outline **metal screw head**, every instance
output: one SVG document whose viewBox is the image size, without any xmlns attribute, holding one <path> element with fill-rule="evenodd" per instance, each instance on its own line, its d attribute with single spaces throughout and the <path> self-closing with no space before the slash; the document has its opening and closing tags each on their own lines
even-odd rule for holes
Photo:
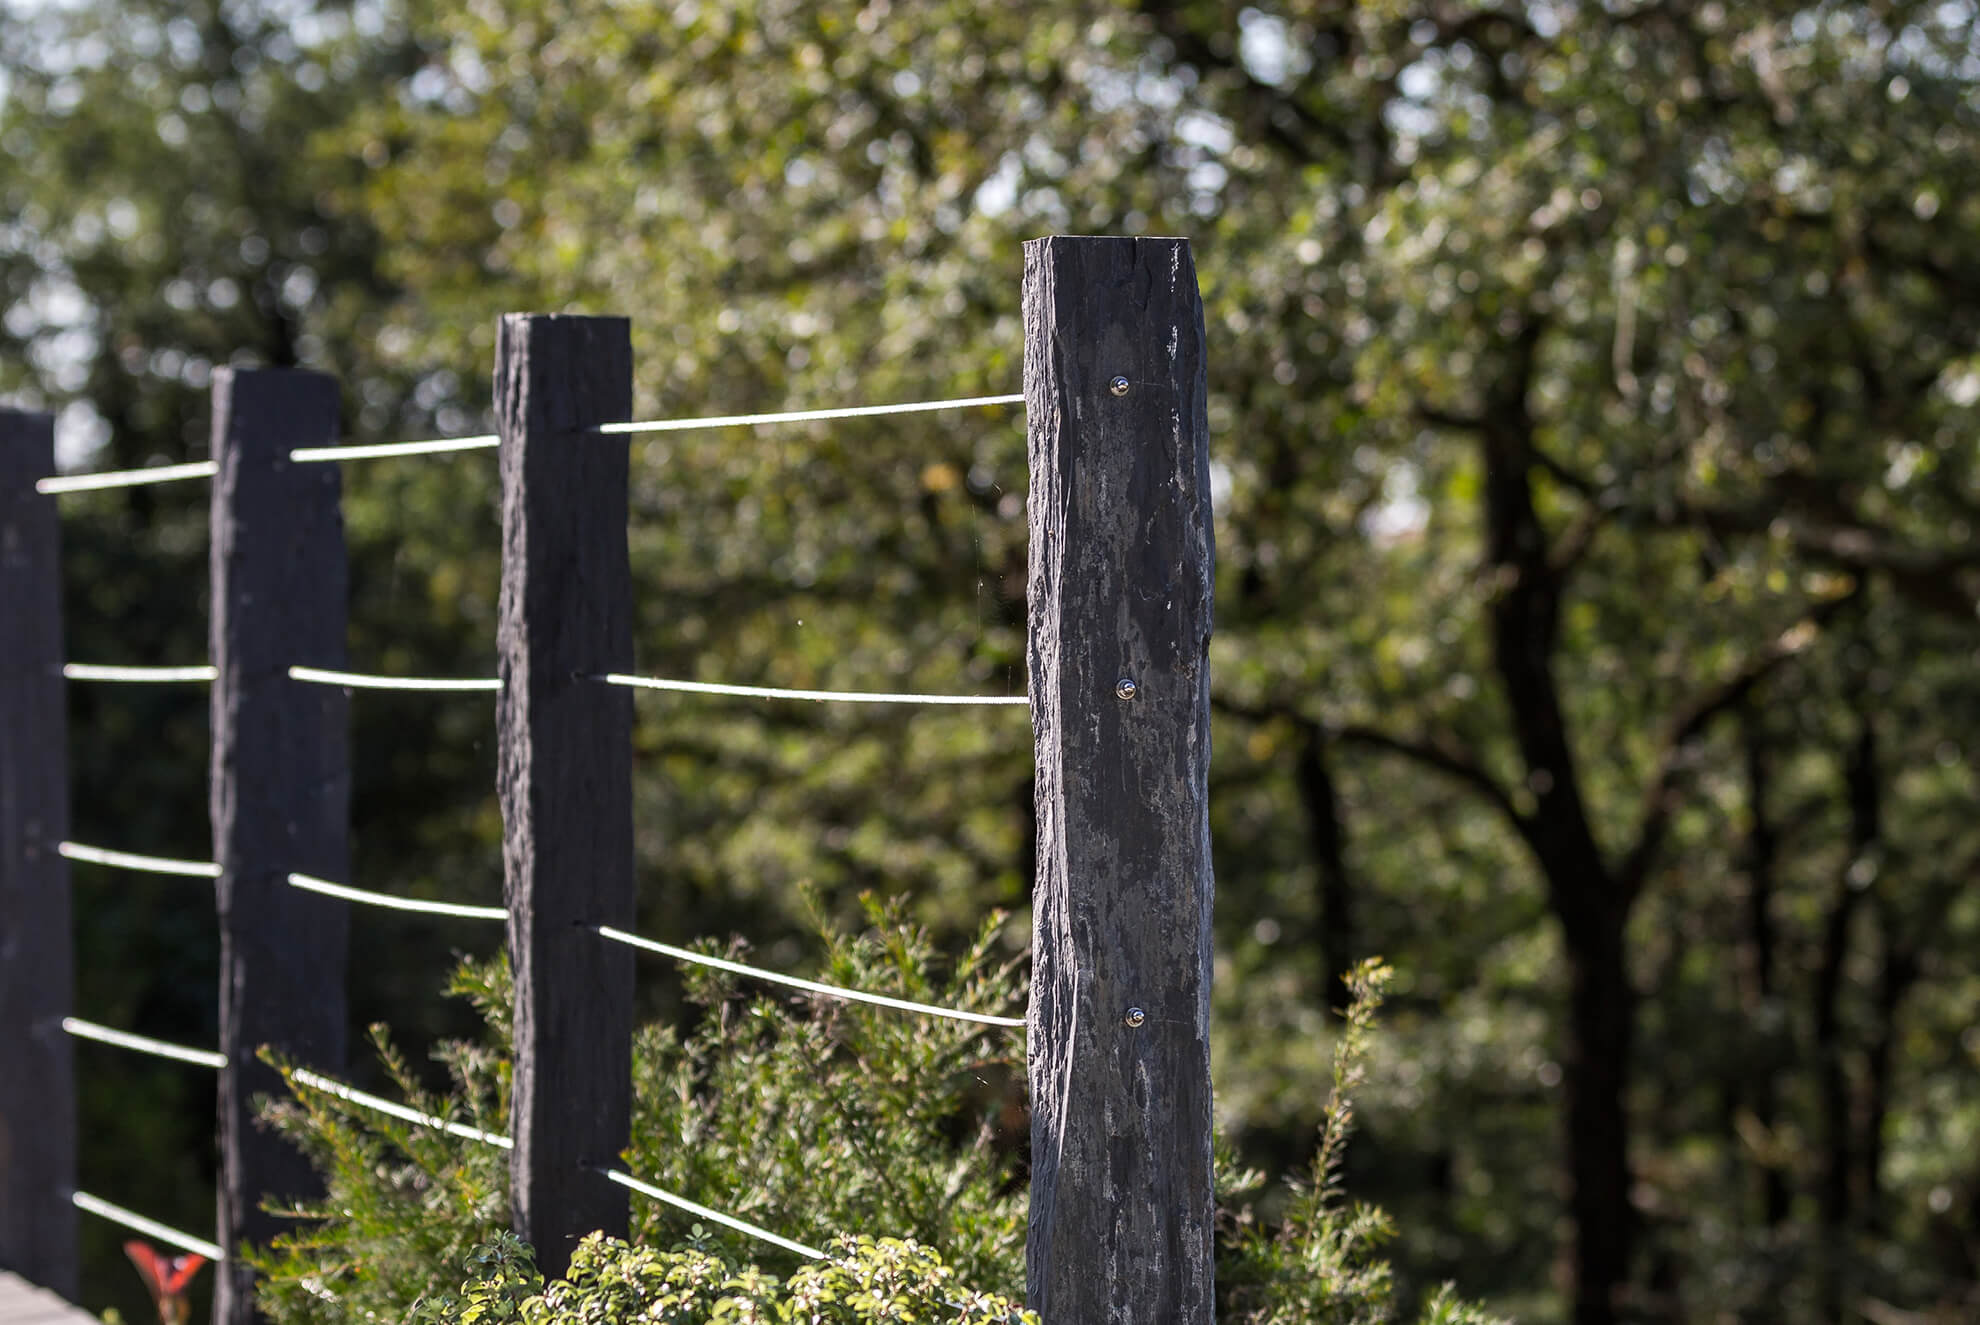
<svg viewBox="0 0 1980 1325">
<path fill-rule="evenodd" d="M 1138 685 L 1132 678 L 1122 677 L 1116 682 L 1115 691 L 1118 698 L 1125 701 L 1133 700 L 1138 693 Z"/>
<path fill-rule="evenodd" d="M 1129 1007 L 1125 1013 L 1124 1022 L 1129 1028 L 1137 1028 L 1144 1024 L 1146 1017 L 1144 1010 L 1139 1007 Z"/>
<path fill-rule="evenodd" d="M 1116 375 L 1111 380 L 1109 385 L 1111 393 L 1117 397 L 1125 396 L 1129 392 L 1131 384 L 1126 376 Z"/>
</svg>

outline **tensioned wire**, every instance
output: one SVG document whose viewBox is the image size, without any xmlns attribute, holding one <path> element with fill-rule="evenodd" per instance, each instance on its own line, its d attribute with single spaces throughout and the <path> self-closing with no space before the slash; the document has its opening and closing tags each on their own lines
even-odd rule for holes
<svg viewBox="0 0 1980 1325">
<path fill-rule="evenodd" d="M 826 1260 L 826 1254 L 819 1250 L 780 1236 L 751 1223 L 715 1210 L 634 1178 L 620 1170 L 608 1169 L 592 1169 L 608 1180 L 656 1200 L 731 1228 L 811 1259 Z"/>
<path fill-rule="evenodd" d="M 184 464 L 41 478 L 35 484 L 37 493 L 56 495 L 75 492 L 148 485 L 173 481 L 213 477 L 218 471 L 217 461 L 204 461 Z"/>
<path fill-rule="evenodd" d="M 672 692 L 820 702 L 973 706 L 1028 706 L 1027 696 L 999 696 L 820 690 L 742 685 L 635 676 L 626 674 L 609 673 L 591 678 L 616 686 Z"/>
<path fill-rule="evenodd" d="M 152 1056 L 219 1069 L 229 1065 L 226 1055 L 217 1051 L 198 1049 L 111 1028 L 76 1017 L 65 1017 L 61 1024 L 64 1031 L 73 1036 L 92 1040 Z"/>
<path fill-rule="evenodd" d="M 596 926 L 594 931 L 610 940 L 686 962 L 790 987 L 827 997 L 990 1026 L 1023 1027 L 1026 1020 L 948 1008 L 813 981 L 654 941 L 612 927 Z M 504 907 L 443 902 L 401 897 L 343 885 L 300 873 L 289 873 L 286 880 L 293 886 L 359 904 L 400 911 L 468 919 L 507 920 L 509 912 Z"/>
<path fill-rule="evenodd" d="M 645 434 L 734 427 L 756 427 L 787 423 L 875 417 L 1024 403 L 1022 393 L 889 404 L 692 417 L 607 424 L 591 430 L 603 434 Z M 396 443 L 295 448 L 289 458 L 300 463 L 327 463 L 496 448 L 500 442 L 499 434 L 484 434 Z M 218 471 L 218 462 L 212 460 L 182 464 L 41 478 L 36 484 L 37 492 L 50 495 L 214 477 Z"/>
<path fill-rule="evenodd" d="M 595 932 L 612 941 L 687 962 L 788 986 L 839 1000 L 852 1001 L 950 1019 L 1001 1027 L 1025 1027 L 1025 1019 L 970 1012 L 820 983 L 719 958 L 651 940 L 607 926 L 595 926 Z"/>
<path fill-rule="evenodd" d="M 640 422 L 601 424 L 593 430 L 603 434 L 644 434 L 739 426 L 752 427 L 779 423 L 857 418 L 1023 403 L 1024 395 L 1019 393 L 919 402 L 718 416 L 692 417 Z"/>
<path fill-rule="evenodd" d="M 70 662 L 63 665 L 63 677 L 68 680 L 122 683 L 212 682 L 217 679 L 217 669 L 211 665 L 147 667 L 77 663 Z"/>
<path fill-rule="evenodd" d="M 330 1095 L 351 1104 L 430 1130 L 439 1130 L 462 1138 L 512 1151 L 513 1138 L 419 1111 L 307 1070 L 291 1069 L 287 1075 L 299 1085 Z M 614 1170 L 593 1169 L 602 1176 L 648 1196 L 782 1248 L 820 1260 L 823 1253 L 780 1236 L 747 1221 L 723 1213 Z"/>
<path fill-rule="evenodd" d="M 513 1149 L 513 1140 L 509 1137 L 433 1115 L 425 1114 L 405 1105 L 393 1102 L 307 1070 L 291 1068 L 287 1074 L 298 1084 L 334 1096 L 352 1104 L 432 1130 L 440 1130 L 452 1135 L 506 1149 Z"/>
<path fill-rule="evenodd" d="M 610 435 L 645 434 L 874 417 L 1023 403 L 1023 394 L 999 395 L 862 406 L 766 412 L 717 416 L 701 416 L 599 425 L 590 431 Z M 302 463 L 334 463 L 354 460 L 490 449 L 500 446 L 499 434 L 476 435 L 387 444 L 299 448 L 290 452 L 290 459 Z"/>
<path fill-rule="evenodd" d="M 223 1249 L 216 1244 L 157 1222 L 128 1209 L 82 1191 L 72 1191 L 71 1202 L 78 1208 L 135 1231 L 147 1234 L 159 1240 L 219 1263 L 227 1260 Z"/>
<path fill-rule="evenodd" d="M 608 673 L 587 678 L 607 684 L 633 688 L 696 694 L 820 702 L 949 706 L 1027 706 L 1028 697 L 822 690 L 729 684 Z M 367 689 L 418 692 L 498 692 L 504 687 L 500 678 L 437 678 L 393 676 L 298 666 L 287 669 L 291 678 L 308 683 Z"/>
<path fill-rule="evenodd" d="M 292 886 L 354 903 L 386 909 L 472 919 L 506 920 L 508 913 L 503 907 L 442 902 L 400 897 L 340 884 L 300 873 L 288 873 L 287 882 Z"/>
<path fill-rule="evenodd" d="M 57 846 L 59 854 L 68 859 L 139 872 L 217 879 L 221 873 L 220 865 L 215 863 L 145 855 L 88 846 L 71 841 L 62 841 Z"/>
<path fill-rule="evenodd" d="M 298 666 L 288 668 L 288 675 L 293 679 L 309 683 L 367 689 L 433 692 L 478 691 L 498 691 L 503 687 L 499 678 L 432 678 L 389 676 Z"/>
<path fill-rule="evenodd" d="M 499 445 L 499 436 L 494 434 L 477 435 L 399 443 L 301 448 L 290 451 L 290 459 L 300 463 L 338 462 L 365 459 L 453 452 L 492 448 Z"/>
</svg>

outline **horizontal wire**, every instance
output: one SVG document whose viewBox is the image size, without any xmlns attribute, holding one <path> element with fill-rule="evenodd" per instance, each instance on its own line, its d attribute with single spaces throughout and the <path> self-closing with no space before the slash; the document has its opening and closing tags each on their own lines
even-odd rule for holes
<svg viewBox="0 0 1980 1325">
<path fill-rule="evenodd" d="M 513 1149 L 512 1138 L 425 1113 L 305 1070 L 292 1069 L 289 1075 L 297 1083 L 361 1107 L 416 1125 L 504 1149 Z M 616 1171 L 598 1170 L 603 1176 L 653 1198 L 811 1258 L 823 1259 L 821 1252 L 779 1236 L 746 1221 L 722 1213 Z"/>
<path fill-rule="evenodd" d="M 595 1169 L 600 1175 L 613 1182 L 654 1199 L 746 1234 L 781 1248 L 815 1260 L 827 1259 L 824 1252 L 783 1237 L 742 1219 L 725 1214 L 634 1178 L 619 1170 Z"/>
<path fill-rule="evenodd" d="M 506 920 L 509 912 L 502 907 L 440 902 L 401 897 L 347 886 L 300 873 L 289 873 L 286 882 L 295 887 L 356 903 L 388 909 L 465 918 Z"/>
<path fill-rule="evenodd" d="M 61 1023 L 63 1030 L 73 1036 L 88 1039 L 150 1055 L 219 1069 L 227 1067 L 229 1059 L 224 1053 L 176 1045 L 168 1042 L 107 1027 L 75 1017 L 66 1017 Z"/>
<path fill-rule="evenodd" d="M 492 448 L 499 446 L 499 435 L 487 434 L 399 443 L 301 448 L 290 451 L 290 460 L 302 463 L 339 462 L 365 459 L 443 453 Z"/>
<path fill-rule="evenodd" d="M 174 667 L 145 667 L 75 663 L 65 663 L 62 674 L 68 680 L 128 683 L 209 682 L 217 679 L 217 669 L 211 665 L 201 665 Z"/>
<path fill-rule="evenodd" d="M 688 418 L 600 425 L 595 431 L 607 434 L 657 433 L 738 426 L 756 426 L 777 423 L 880 416 L 1023 403 L 1023 394 L 1013 394 L 910 403 Z M 364 459 L 457 452 L 498 447 L 501 439 L 497 433 L 396 443 L 300 448 L 290 451 L 290 460 L 303 463 L 332 463 Z"/>
<path fill-rule="evenodd" d="M 43 478 L 36 482 L 36 492 L 46 494 L 54 494 L 145 485 L 181 480 L 213 477 L 219 470 L 214 460 L 184 464 Z"/>
<path fill-rule="evenodd" d="M 301 1069 L 290 1069 L 289 1076 L 297 1083 L 348 1102 L 419 1126 L 505 1149 L 513 1149 L 512 1138 L 436 1116 L 422 1113 L 408 1106 L 390 1101 L 335 1080 Z"/>
<path fill-rule="evenodd" d="M 715 957 L 651 940 L 606 926 L 596 926 L 595 931 L 608 939 L 679 960 L 785 985 L 836 999 L 858 1002 L 957 1020 L 1000 1027 L 1025 1027 L 1026 1020 L 964 1011 L 824 984 Z"/>
<path fill-rule="evenodd" d="M 298 666 L 288 668 L 290 678 L 310 683 L 366 689 L 436 692 L 477 691 L 499 691 L 503 685 L 499 678 L 427 678 L 374 675 Z"/>
<path fill-rule="evenodd" d="M 752 686 L 644 677 L 613 673 L 592 678 L 614 685 L 662 691 L 825 702 L 914 704 L 968 706 L 1028 705 L 1026 696 L 993 696 L 818 690 Z"/>
<path fill-rule="evenodd" d="M 58 852 L 68 859 L 140 872 L 217 879 L 222 871 L 217 863 L 151 856 L 92 847 L 70 841 L 58 843 Z"/>
<path fill-rule="evenodd" d="M 633 434 L 684 431 L 688 430 L 880 416 L 1023 403 L 1022 393 L 908 403 L 672 419 L 643 422 L 612 423 L 598 426 L 594 431 L 606 434 Z"/>
<path fill-rule="evenodd" d="M 177 1230 L 85 1192 L 73 1191 L 70 1200 L 78 1208 L 135 1231 L 145 1233 L 160 1240 L 218 1263 L 227 1260 L 224 1251 L 216 1244 Z"/>
</svg>

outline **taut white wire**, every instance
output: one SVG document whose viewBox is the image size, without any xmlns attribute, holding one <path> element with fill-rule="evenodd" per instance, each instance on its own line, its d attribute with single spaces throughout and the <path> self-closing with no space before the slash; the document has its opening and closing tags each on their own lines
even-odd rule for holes
<svg viewBox="0 0 1980 1325">
<path fill-rule="evenodd" d="M 829 985 L 710 956 L 648 939 L 606 926 L 597 926 L 595 932 L 611 940 L 683 961 L 789 986 L 836 999 L 858 1002 L 979 1024 L 1004 1027 L 1024 1027 L 1026 1020 L 964 1011 Z"/>
<path fill-rule="evenodd" d="M 306 1070 L 292 1069 L 289 1074 L 296 1083 L 362 1107 L 418 1126 L 504 1149 L 513 1149 L 512 1138 L 425 1113 Z M 779 1236 L 757 1226 L 686 1199 L 614 1170 L 597 1170 L 604 1176 L 643 1194 L 813 1259 L 824 1259 L 821 1252 Z"/>
<path fill-rule="evenodd" d="M 606 674 L 596 679 L 615 685 L 663 691 L 805 701 L 883 704 L 887 703 L 966 706 L 1028 705 L 1026 696 L 1005 697 L 967 695 L 815 690 L 752 686 L 642 677 L 623 674 Z"/>
<path fill-rule="evenodd" d="M 205 461 L 178 465 L 158 466 L 129 470 L 44 478 L 37 481 L 36 492 L 46 494 L 54 494 L 145 485 L 181 480 L 213 477 L 217 472 L 217 462 Z"/>
<path fill-rule="evenodd" d="M 426 678 L 371 675 L 292 665 L 288 670 L 290 678 L 310 683 L 365 689 L 436 692 L 476 691 L 499 691 L 503 685 L 499 678 Z"/>
<path fill-rule="evenodd" d="M 69 680 L 126 683 L 209 682 L 217 679 L 217 669 L 210 665 L 171 667 L 146 667 L 68 663 L 63 666 L 63 676 Z"/>
<path fill-rule="evenodd" d="M 138 1232 L 146 1233 L 159 1240 L 205 1257 L 217 1263 L 226 1261 L 225 1253 L 218 1245 L 180 1231 L 82 1191 L 75 1191 L 71 1193 L 72 1203 L 78 1208 Z"/>
<path fill-rule="evenodd" d="M 135 871 L 190 877 L 219 878 L 221 870 L 217 863 L 193 861 L 137 854 L 92 847 L 69 841 L 58 843 L 58 853 L 69 859 Z"/>
<path fill-rule="evenodd" d="M 811 1259 L 820 1260 L 827 1258 L 822 1251 L 780 1236 L 747 1221 L 720 1212 L 634 1178 L 619 1170 L 594 1170 L 609 1180 L 639 1193 Z"/>
<path fill-rule="evenodd" d="M 228 1059 L 224 1053 L 176 1045 L 149 1037 L 121 1031 L 75 1017 L 66 1017 L 60 1025 L 68 1034 L 155 1056 L 218 1069 L 228 1066 Z"/>
<path fill-rule="evenodd" d="M 324 462 L 339 462 L 363 459 L 442 453 L 491 448 L 499 445 L 499 436 L 490 434 L 398 443 L 294 449 L 290 453 L 290 460 L 303 463 Z"/>
<path fill-rule="evenodd" d="M 778 423 L 827 420 L 902 414 L 1023 403 L 1022 393 L 921 402 L 673 419 L 600 425 L 595 431 L 607 434 L 657 433 L 740 426 L 752 427 Z"/>
<path fill-rule="evenodd" d="M 297 1083 L 348 1102 L 419 1126 L 506 1149 L 514 1147 L 510 1137 L 431 1115 L 424 1114 L 412 1108 L 357 1089 L 341 1082 L 302 1069 L 291 1069 L 289 1075 Z"/>
<path fill-rule="evenodd" d="M 295 887 L 353 902 L 388 909 L 456 917 L 506 920 L 508 914 L 505 908 L 499 907 L 429 901 L 401 897 L 350 887 L 300 873 L 289 873 L 286 882 Z"/>
</svg>

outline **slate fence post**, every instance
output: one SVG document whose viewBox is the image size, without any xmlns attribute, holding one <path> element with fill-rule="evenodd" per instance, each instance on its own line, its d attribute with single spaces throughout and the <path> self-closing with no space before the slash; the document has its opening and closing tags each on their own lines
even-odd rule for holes
<svg viewBox="0 0 1980 1325">
<path fill-rule="evenodd" d="M 1038 832 L 1028 1063 L 1033 1116 L 1027 1304 L 1049 1325 L 1208 1325 L 1212 1318 L 1213 1197 L 1209 1033 L 1212 879 L 1207 810 L 1209 743 L 1208 643 L 1212 622 L 1213 536 L 1208 464 L 1204 328 L 1191 251 L 1185 240 L 1050 237 L 1026 244 L 1023 296 L 1029 463 L 1029 652 Z"/>
<path fill-rule="evenodd" d="M 633 969 L 632 952 L 593 933 L 597 926 L 630 927 L 634 912 L 631 768 L 631 693 L 593 678 L 632 670 L 632 601 L 628 546 L 628 446 L 624 437 L 593 433 L 595 425 L 630 419 L 632 374 L 629 323 L 621 318 L 509 314 L 499 323 L 495 392 L 499 428 L 503 549 L 499 611 L 498 780 L 504 827 L 504 877 L 514 994 L 514 1072 L 511 1097 L 511 1197 L 514 1228 L 533 1245 L 545 1275 L 562 1275 L 578 1238 L 597 1229 L 623 1238 L 628 1228 L 627 1192 L 603 1178 L 630 1142 Z"/>
<path fill-rule="evenodd" d="M 339 465 L 294 463 L 289 450 L 337 443 L 340 395 L 333 378 L 301 370 L 224 368 L 216 373 L 213 389 L 213 454 L 218 466 L 211 495 L 211 730 L 210 809 L 220 930 L 219 1049 L 228 1058 L 219 1082 L 220 1172 L 216 1242 L 233 1256 L 245 1241 L 263 1245 L 294 1224 L 264 1212 L 263 1201 L 288 1202 L 320 1193 L 322 1184 L 295 1145 L 255 1122 L 254 1096 L 282 1097 L 282 1080 L 255 1056 L 262 1045 L 314 1070 L 340 1074 L 346 1055 L 346 968 L 349 922 L 344 903 L 288 886 L 290 871 L 337 879 L 349 877 L 348 698 L 343 690 L 290 679 L 289 666 L 343 667 L 348 593 Z M 255 1319 L 252 1273 L 236 1259 L 216 1277 L 215 1325 L 247 1325 Z"/>
<path fill-rule="evenodd" d="M 68 834 L 68 760 L 64 685 L 59 522 L 54 498 L 36 493 L 35 480 L 54 472 L 53 421 L 50 415 L 0 409 L 0 1267 L 73 1299 L 78 1285 L 78 1219 L 68 1197 L 75 1184 L 77 1145 L 76 1102 L 72 1046 L 61 1025 L 73 1000 L 73 948 L 68 866 L 56 847 Z"/>
</svg>

